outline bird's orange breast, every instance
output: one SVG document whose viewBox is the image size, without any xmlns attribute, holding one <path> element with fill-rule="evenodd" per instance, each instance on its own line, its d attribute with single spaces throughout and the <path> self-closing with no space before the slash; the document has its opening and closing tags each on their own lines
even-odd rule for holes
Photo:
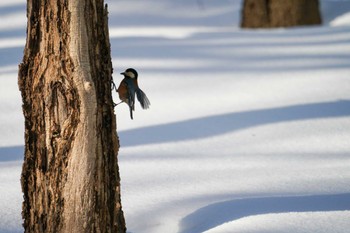
<svg viewBox="0 0 350 233">
<path fill-rule="evenodd" d="M 127 85 L 126 83 L 122 81 L 119 86 L 118 88 L 118 92 L 120 100 L 126 102 L 127 102 L 128 98 L 128 90 Z"/>
</svg>

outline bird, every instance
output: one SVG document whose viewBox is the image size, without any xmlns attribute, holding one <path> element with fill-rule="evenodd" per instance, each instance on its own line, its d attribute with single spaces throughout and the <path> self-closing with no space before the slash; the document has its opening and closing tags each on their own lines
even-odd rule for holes
<svg viewBox="0 0 350 233">
<path fill-rule="evenodd" d="M 124 71 L 125 72 L 119 73 L 124 76 L 124 77 L 119 86 L 117 89 L 118 94 L 121 101 L 121 102 L 117 104 L 117 105 L 123 102 L 129 105 L 130 115 L 131 119 L 133 119 L 133 112 L 135 109 L 135 93 L 137 98 L 137 99 L 140 103 L 142 109 L 148 109 L 150 105 L 150 102 L 148 98 L 144 92 L 139 88 L 138 83 L 138 74 L 136 70 L 132 68 L 129 68 Z"/>
</svg>

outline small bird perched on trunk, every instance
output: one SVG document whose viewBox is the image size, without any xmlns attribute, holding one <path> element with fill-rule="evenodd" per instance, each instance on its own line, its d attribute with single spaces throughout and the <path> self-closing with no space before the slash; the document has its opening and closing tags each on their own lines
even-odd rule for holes
<svg viewBox="0 0 350 233">
<path fill-rule="evenodd" d="M 133 112 L 135 108 L 135 94 L 143 109 L 148 109 L 150 105 L 150 102 L 145 93 L 139 88 L 138 83 L 138 74 L 136 70 L 132 68 L 129 68 L 120 74 L 124 75 L 124 79 L 121 82 L 117 90 L 119 97 L 121 101 L 120 103 L 124 102 L 129 105 L 131 119 L 133 119 Z"/>
</svg>

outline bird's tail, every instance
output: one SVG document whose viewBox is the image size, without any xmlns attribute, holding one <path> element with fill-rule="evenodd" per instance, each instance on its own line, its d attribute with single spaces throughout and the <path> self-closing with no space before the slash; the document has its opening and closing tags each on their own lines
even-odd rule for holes
<svg viewBox="0 0 350 233">
<path fill-rule="evenodd" d="M 133 121 L 133 111 L 132 106 L 129 105 L 130 115 L 130 116 Z"/>
</svg>

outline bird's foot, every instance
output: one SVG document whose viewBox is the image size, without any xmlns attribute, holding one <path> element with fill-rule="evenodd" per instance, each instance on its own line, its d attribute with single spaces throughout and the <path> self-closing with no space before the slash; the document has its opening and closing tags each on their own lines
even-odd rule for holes
<svg viewBox="0 0 350 233">
<path fill-rule="evenodd" d="M 122 102 L 116 103 L 113 102 L 113 107 L 115 107 L 124 101 L 120 101 Z"/>
</svg>

